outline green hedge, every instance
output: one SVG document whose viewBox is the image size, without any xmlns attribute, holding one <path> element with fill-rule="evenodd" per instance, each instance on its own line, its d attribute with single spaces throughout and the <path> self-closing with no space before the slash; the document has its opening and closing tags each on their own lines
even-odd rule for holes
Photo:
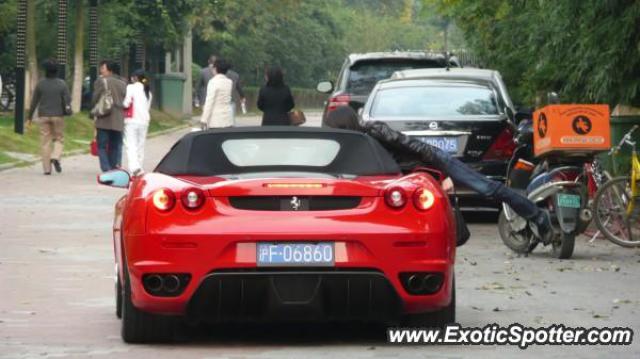
<svg viewBox="0 0 640 359">
<path fill-rule="evenodd" d="M 329 95 L 318 92 L 314 89 L 302 88 L 292 88 L 293 97 L 297 108 L 304 109 L 320 109 L 324 107 L 324 103 L 327 99 Z M 248 112 L 259 112 L 256 106 L 259 88 L 255 87 L 243 87 L 247 101 Z"/>
<path fill-rule="evenodd" d="M 10 156 L 5 152 L 16 152 L 39 156 L 40 148 L 40 137 L 38 125 L 34 123 L 31 128 L 25 128 L 25 135 L 20 135 L 13 132 L 13 117 L 10 113 L 0 114 L 0 164 L 20 161 Z M 88 150 L 90 141 L 94 138 L 94 122 L 90 120 L 86 112 L 81 112 L 65 118 L 65 131 L 64 150 L 66 155 L 72 151 L 83 150 Z M 152 110 L 149 130 L 149 134 L 185 125 L 187 123 L 182 119 L 156 110 Z"/>
</svg>

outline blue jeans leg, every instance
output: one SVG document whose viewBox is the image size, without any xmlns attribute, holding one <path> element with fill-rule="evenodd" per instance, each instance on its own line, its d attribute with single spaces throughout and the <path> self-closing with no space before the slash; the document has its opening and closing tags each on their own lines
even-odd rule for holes
<svg viewBox="0 0 640 359">
<path fill-rule="evenodd" d="M 527 219 L 532 219 L 538 215 L 539 211 L 538 207 L 527 198 L 501 183 L 488 178 L 446 152 L 434 147 L 432 151 L 434 159 L 439 168 L 443 169 L 452 179 L 455 183 L 463 185 L 488 198 L 492 198 L 500 202 L 506 203 L 517 213 L 521 216 Z"/>
<path fill-rule="evenodd" d="M 111 131 L 102 129 L 97 129 L 96 142 L 97 140 L 99 162 L 101 170 L 103 172 L 111 170 L 113 168 L 110 163 L 108 150 L 110 139 L 109 132 Z"/>
<path fill-rule="evenodd" d="M 112 168 L 117 168 L 121 167 L 122 149 L 123 141 L 122 132 L 118 131 L 110 130 L 109 135 L 109 163 Z"/>
</svg>

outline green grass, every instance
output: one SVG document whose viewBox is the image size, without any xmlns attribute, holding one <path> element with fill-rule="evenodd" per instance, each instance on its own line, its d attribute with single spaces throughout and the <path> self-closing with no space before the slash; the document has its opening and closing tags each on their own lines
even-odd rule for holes
<svg viewBox="0 0 640 359">
<path fill-rule="evenodd" d="M 23 136 L 13 132 L 13 115 L 0 112 L 0 164 L 4 164 L 14 162 L 21 162 L 7 154 L 7 152 L 17 152 L 35 155 L 38 155 L 40 151 L 40 135 L 38 126 L 35 122 L 29 129 L 25 128 L 25 132 Z M 82 150 L 89 150 L 88 144 L 93 139 L 94 133 L 94 123 L 89 118 L 86 112 L 82 112 L 69 117 L 65 118 L 65 135 L 64 152 L 67 153 Z M 151 115 L 152 118 L 149 129 L 150 134 L 160 131 L 166 130 L 184 125 L 185 121 L 182 119 L 156 110 L 152 110 Z"/>
</svg>

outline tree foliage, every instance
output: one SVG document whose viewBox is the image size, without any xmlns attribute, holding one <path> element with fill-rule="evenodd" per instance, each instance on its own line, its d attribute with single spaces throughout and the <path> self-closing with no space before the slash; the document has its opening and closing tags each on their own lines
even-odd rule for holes
<svg viewBox="0 0 640 359">
<path fill-rule="evenodd" d="M 573 0 L 569 1 L 535 0 L 425 0 L 429 3 L 436 4 L 442 14 L 453 19 L 462 30 L 469 45 L 483 60 L 486 65 L 501 71 L 518 99 L 532 102 L 537 95 L 549 91 L 558 91 L 565 102 L 600 102 L 614 105 L 620 103 L 640 105 L 640 2 L 636 0 Z"/>
<path fill-rule="evenodd" d="M 419 0 L 320 0 L 316 1 L 298 0 L 149 0 L 141 1 L 121 0 L 99 0 L 99 22 L 98 57 L 123 61 L 129 54 L 131 47 L 140 42 L 147 48 L 149 55 L 163 60 L 163 51 L 170 51 L 179 47 L 185 33 L 192 28 L 194 41 L 194 60 L 203 66 L 211 53 L 227 58 L 248 84 L 260 84 L 263 80 L 263 71 L 266 65 L 280 65 L 285 70 L 288 83 L 297 86 L 313 86 L 318 80 L 335 77 L 347 53 L 381 50 L 442 48 L 443 29 L 441 20 Z M 55 56 L 56 31 L 57 0 L 33 0 L 36 4 L 36 46 L 39 63 L 45 58 Z M 15 62 L 14 41 L 16 0 L 0 0 L 0 12 L 13 15 L 0 17 L 0 72 L 4 75 L 12 72 Z M 70 17 L 68 39 L 75 39 L 75 19 Z M 74 12 L 76 1 L 70 1 L 70 14 Z M 84 60 L 88 60 L 88 46 L 84 46 Z M 70 60 L 74 51 L 71 40 L 69 46 Z M 84 21 L 84 30 L 88 35 L 88 21 Z"/>
</svg>

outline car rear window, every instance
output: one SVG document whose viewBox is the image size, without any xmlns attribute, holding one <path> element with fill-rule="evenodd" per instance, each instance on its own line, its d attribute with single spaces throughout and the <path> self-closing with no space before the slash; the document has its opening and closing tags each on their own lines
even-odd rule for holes
<svg viewBox="0 0 640 359">
<path fill-rule="evenodd" d="M 498 108 L 494 93 L 490 88 L 479 86 L 446 86 L 423 86 L 388 88 L 377 92 L 369 115 L 374 118 L 415 117 L 445 117 L 491 115 L 499 114 Z"/>
<path fill-rule="evenodd" d="M 340 149 L 340 145 L 337 141 L 328 139 L 264 138 L 259 139 L 233 139 L 222 142 L 222 149 L 226 157 L 233 165 L 241 167 L 254 166 L 299 166 L 322 167 L 326 166 L 332 162 L 336 157 Z"/>
<path fill-rule="evenodd" d="M 364 61 L 358 62 L 351 67 L 347 84 L 347 92 L 356 95 L 368 95 L 379 80 L 389 79 L 394 72 L 411 69 L 434 68 L 439 68 L 444 67 L 442 63 L 436 60 L 419 60 L 387 61 Z"/>
</svg>

